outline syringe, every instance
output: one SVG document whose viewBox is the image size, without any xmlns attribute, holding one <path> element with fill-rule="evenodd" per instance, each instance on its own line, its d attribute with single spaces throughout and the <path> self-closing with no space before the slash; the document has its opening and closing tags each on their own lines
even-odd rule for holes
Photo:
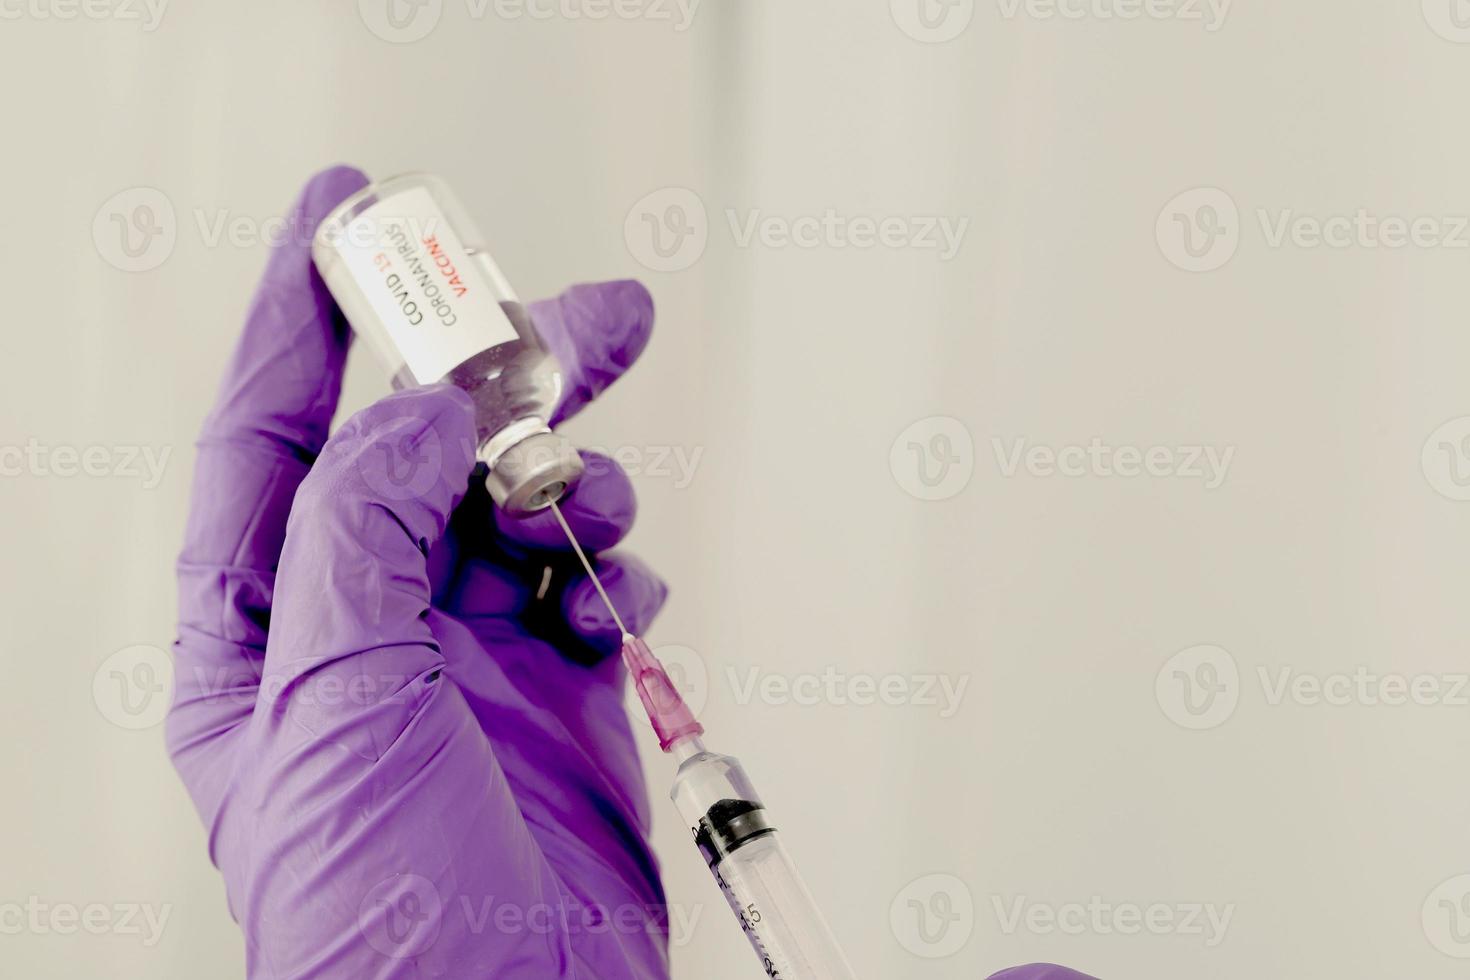
<svg viewBox="0 0 1470 980">
<path fill-rule="evenodd" d="M 623 636 L 622 658 L 663 750 L 679 763 L 670 795 L 759 959 L 767 977 L 783 980 L 856 980 L 853 972 L 782 843 L 754 786 L 736 759 L 708 751 L 703 743 L 704 730 L 646 643 L 629 633 L 555 502 L 550 506 Z"/>
</svg>

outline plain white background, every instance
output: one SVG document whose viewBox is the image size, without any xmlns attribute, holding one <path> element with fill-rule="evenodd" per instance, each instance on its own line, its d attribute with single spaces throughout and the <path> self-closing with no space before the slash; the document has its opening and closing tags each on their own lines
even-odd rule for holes
<svg viewBox="0 0 1470 980">
<path fill-rule="evenodd" d="M 259 238 L 313 170 L 341 160 L 378 175 L 432 168 L 455 184 L 524 296 L 547 296 L 572 281 L 641 276 L 659 305 L 655 340 L 635 371 L 569 431 L 584 444 L 627 449 L 644 507 L 630 544 L 673 582 L 673 600 L 649 640 L 670 646 L 718 746 L 743 757 L 863 977 L 961 978 L 1043 958 L 1107 978 L 1462 977 L 1470 947 L 1465 612 L 1470 415 L 1465 94 L 1470 83 L 1470 12 L 1460 0 L 1180 3 L 705 0 L 688 21 L 675 3 L 628 3 L 601 19 L 570 3 L 402 5 L 396 29 L 379 3 L 168 4 L 159 20 L 139 3 L 3 0 L 5 330 L 0 408 L 0 625 L 5 683 L 0 686 L 0 973 L 21 978 L 239 976 L 244 953 L 194 813 L 164 756 L 150 674 L 174 634 L 172 564 L 183 526 L 193 439 L 267 253 Z M 670 807 L 659 797 L 657 842 L 672 900 L 698 923 L 673 953 L 676 977 L 735 980 L 759 973 Z M 25 909 L 108 907 L 103 935 L 61 931 Z M 344 411 L 386 390 L 374 364 L 352 364 Z M 117 907 L 168 913 L 160 936 L 119 923 Z M 671 768 L 651 749 L 646 764 L 660 797 Z M 104 447 L 87 476 L 64 450 Z M 933 228 L 963 229 L 953 255 Z M 698 459 L 688 480 L 667 459 Z"/>
</svg>

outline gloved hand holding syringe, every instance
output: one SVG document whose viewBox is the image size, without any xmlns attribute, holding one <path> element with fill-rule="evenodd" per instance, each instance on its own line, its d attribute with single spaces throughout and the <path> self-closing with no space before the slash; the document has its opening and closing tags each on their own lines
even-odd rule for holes
<svg viewBox="0 0 1470 980">
<path fill-rule="evenodd" d="M 419 174 L 374 183 L 341 166 L 314 176 L 289 214 L 289 226 L 316 231 L 310 242 L 288 235 L 274 249 L 199 441 L 189 524 L 179 564 L 180 622 L 166 746 L 199 812 L 243 937 L 251 980 L 343 976 L 643 980 L 669 977 L 669 944 L 689 939 L 691 906 L 668 903 L 647 841 L 651 820 L 614 649 L 621 652 L 664 749 L 680 763 L 673 797 L 771 977 L 844 978 L 853 976 L 778 843 L 760 800 L 736 762 L 704 750 L 701 728 L 637 633 L 648 628 L 668 592 L 657 574 L 630 555 L 609 552 L 631 528 L 637 504 L 631 482 L 611 457 L 572 449 L 552 428 L 592 402 L 636 362 L 654 324 L 651 298 L 635 281 L 584 284 L 523 307 L 441 181 Z M 399 390 L 332 427 L 350 339 L 342 318 L 387 365 Z M 1077 972 L 1039 963 L 996 974 L 993 980 L 1090 980 Z M 569 537 L 593 556 L 586 575 L 562 563 Z"/>
<path fill-rule="evenodd" d="M 705 750 L 702 728 L 647 645 L 627 629 L 557 503 L 582 477 L 582 460 L 568 441 L 551 430 L 550 417 L 564 390 L 562 367 L 484 246 L 481 237 L 441 179 L 412 173 L 367 186 L 347 199 L 322 221 L 313 246 L 314 263 L 354 328 L 390 368 L 397 388 L 448 382 L 468 393 L 476 405 L 476 456 L 486 467 L 485 485 L 496 505 L 514 518 L 551 508 L 622 634 L 622 657 L 663 749 L 680 763 L 671 795 L 769 976 L 786 980 L 846 980 L 854 975 L 780 842 L 757 793 L 735 759 Z"/>
<path fill-rule="evenodd" d="M 736 759 L 708 751 L 703 742 L 704 730 L 646 643 L 628 631 L 554 500 L 549 505 L 615 622 L 623 629 L 623 661 L 663 749 L 680 764 L 670 794 L 769 977 L 791 980 L 849 980 L 853 972 L 779 838 L 754 787 Z"/>
</svg>

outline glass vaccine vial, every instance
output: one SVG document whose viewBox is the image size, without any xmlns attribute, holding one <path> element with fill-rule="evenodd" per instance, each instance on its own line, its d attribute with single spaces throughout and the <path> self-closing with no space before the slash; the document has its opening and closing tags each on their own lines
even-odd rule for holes
<svg viewBox="0 0 1470 980">
<path fill-rule="evenodd" d="M 484 240 L 445 182 L 433 174 L 409 173 L 373 183 L 349 197 L 322 221 L 311 246 L 314 263 L 354 330 L 390 371 L 395 389 L 448 382 L 467 392 L 476 404 L 477 458 L 488 466 L 486 485 L 495 503 L 515 516 L 543 509 L 561 497 L 577 480 L 584 466 L 571 442 L 552 431 L 548 422 L 564 387 L 563 369 L 536 331 L 534 323 L 485 247 Z"/>
</svg>

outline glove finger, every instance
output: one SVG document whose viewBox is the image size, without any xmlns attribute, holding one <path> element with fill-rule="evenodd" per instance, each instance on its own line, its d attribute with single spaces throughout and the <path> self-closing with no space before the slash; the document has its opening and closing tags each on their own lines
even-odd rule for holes
<svg viewBox="0 0 1470 980">
<path fill-rule="evenodd" d="M 563 616 L 559 598 L 566 592 L 565 582 L 579 581 L 591 587 L 562 529 L 547 511 L 522 519 L 513 518 L 495 508 L 473 477 L 466 496 L 451 518 L 449 535 L 429 552 L 435 605 L 461 618 L 513 617 L 532 612 L 540 622 L 548 613 L 533 606 L 533 600 L 546 599 L 554 605 L 552 620 Z M 637 501 L 625 473 L 604 456 L 605 468 L 589 464 L 588 472 L 561 504 L 568 523 L 588 554 L 614 546 L 630 528 Z M 497 521 L 501 530 L 496 536 L 483 533 L 487 520 Z M 457 557 L 452 576 L 443 572 L 451 563 L 450 551 Z"/>
<path fill-rule="evenodd" d="M 263 647 L 271 577 L 278 560 L 291 498 L 324 441 L 337 400 L 348 335 L 347 327 L 311 264 L 309 247 L 303 239 L 335 205 L 366 181 L 359 172 L 340 167 L 315 176 L 302 193 L 290 217 L 295 230 L 276 247 L 223 380 L 217 402 L 201 433 L 191 509 L 179 566 L 182 625 L 220 639 Z"/>
<path fill-rule="evenodd" d="M 614 460 L 601 454 L 585 450 L 581 452 L 585 468 L 584 474 L 571 491 L 557 504 L 584 551 L 595 552 L 611 548 L 624 538 L 633 525 L 637 510 L 636 496 L 629 476 Z M 497 531 L 503 540 L 513 545 L 536 550 L 571 551 L 571 543 L 549 508 L 521 518 L 513 517 L 496 508 L 494 518 Z"/>
<path fill-rule="evenodd" d="M 292 496 L 326 437 L 336 404 L 349 333 L 344 321 L 312 265 L 308 241 L 323 217 L 367 180 L 356 169 L 336 168 L 317 175 L 305 186 L 288 217 L 289 232 L 273 251 L 199 441 L 190 512 L 178 565 L 179 621 L 173 706 L 165 729 L 169 750 L 207 823 L 211 820 L 228 770 L 213 760 L 253 709 L 277 565 Z"/>
<path fill-rule="evenodd" d="M 1036 963 L 1004 970 L 991 976 L 988 980 L 1094 980 L 1096 979 L 1065 967 L 1050 964 Z"/>
<path fill-rule="evenodd" d="M 265 827 L 271 861 L 258 861 L 258 843 L 228 849 L 247 853 L 248 900 L 241 915 L 247 933 L 271 945 L 260 954 L 296 975 L 326 970 L 335 976 L 384 975 L 384 953 L 433 976 L 498 975 L 521 963 L 537 975 L 551 975 L 561 935 L 475 934 L 473 919 L 451 899 L 466 882 L 489 883 L 510 903 L 529 903 L 559 888 L 555 873 L 523 816 L 514 788 L 462 689 L 445 668 L 480 649 L 464 625 L 432 609 L 427 557 L 466 490 L 474 460 L 475 419 L 470 398 L 453 387 L 439 386 L 391 395 L 353 418 L 328 442 L 293 503 L 281 567 L 260 699 L 242 748 L 252 764 L 235 803 L 256 834 Z M 389 911 L 399 905 L 416 912 L 437 907 L 432 929 L 407 933 Z M 328 934 L 344 937 L 322 948 L 323 922 Z"/>
<path fill-rule="evenodd" d="M 669 590 L 667 584 L 642 561 L 630 555 L 615 554 L 599 556 L 592 564 L 610 600 L 629 632 L 639 636 L 647 631 L 666 601 Z M 560 604 L 562 616 L 568 629 L 576 638 L 599 654 L 605 656 L 622 648 L 622 633 L 590 579 L 583 573 L 574 576 L 562 593 Z"/>
<path fill-rule="evenodd" d="M 439 607 L 466 623 L 495 619 L 516 622 L 578 662 L 596 662 L 621 647 L 622 634 L 593 585 L 574 558 L 555 558 L 548 565 L 502 559 L 467 559 L 454 586 Z M 630 631 L 640 634 L 650 626 L 669 594 L 667 584 L 639 560 L 629 555 L 616 554 L 597 558 L 592 562 L 613 604 Z"/>
<path fill-rule="evenodd" d="M 303 189 L 287 220 L 287 231 L 273 250 L 214 407 L 204 426 L 204 439 L 238 441 L 309 456 L 319 451 L 325 440 L 336 402 L 349 331 L 311 260 L 311 239 L 323 218 L 347 197 L 367 184 L 366 176 L 352 167 L 334 167 L 316 174 Z"/>
<path fill-rule="evenodd" d="M 451 525 L 457 548 L 465 557 L 452 584 L 439 592 L 442 607 L 463 619 L 520 617 L 530 631 L 549 640 L 576 661 L 595 661 L 620 647 L 622 634 L 571 550 L 571 545 L 553 514 L 546 510 L 523 518 L 512 517 L 489 504 L 488 496 L 478 493 L 473 481 L 465 501 L 457 511 Z M 583 451 L 586 473 L 559 505 L 568 525 L 588 554 L 612 548 L 628 533 L 636 515 L 636 496 L 626 472 L 610 457 Z M 646 629 L 667 596 L 667 585 L 632 556 L 611 556 L 593 560 L 617 609 L 631 630 Z M 483 528 L 485 507 L 491 507 L 496 533 L 475 541 L 475 528 Z"/>
<path fill-rule="evenodd" d="M 548 509 L 525 518 L 514 518 L 494 506 L 481 480 L 471 476 L 466 494 L 451 516 L 449 531 L 429 552 L 429 570 L 435 605 L 462 616 L 511 616 L 523 610 L 532 593 L 539 591 L 539 580 L 549 557 L 538 552 L 552 552 L 575 563 L 567 537 Z M 636 497 L 626 473 L 610 458 L 584 451 L 585 475 L 559 504 L 573 532 L 590 553 L 613 547 L 626 535 L 636 516 Z"/>
<path fill-rule="evenodd" d="M 575 285 L 556 298 L 533 303 L 528 309 L 538 331 L 563 368 L 566 381 L 562 397 L 551 421 L 553 426 L 573 416 L 626 372 L 646 347 L 654 323 L 653 300 L 645 287 L 635 280 Z"/>
<path fill-rule="evenodd" d="M 529 310 L 540 334 L 562 366 L 565 377 L 562 396 L 550 419 L 555 425 L 573 415 L 604 390 L 634 362 L 647 343 L 652 328 L 653 308 L 647 289 L 633 280 L 573 286 L 556 298 L 532 303 Z M 461 561 L 468 555 L 491 553 L 506 543 L 516 554 L 530 548 L 561 550 L 570 547 L 551 513 L 546 512 L 520 525 L 501 515 L 479 522 L 455 518 L 448 538 L 433 557 L 435 595 L 444 598 L 453 592 Z M 575 492 L 562 502 L 576 534 L 583 535 L 590 550 L 611 547 L 624 536 L 631 525 L 637 505 L 618 464 L 598 454 L 582 453 L 587 468 L 580 499 Z M 478 495 L 473 487 L 463 509 L 478 510 Z M 492 535 L 498 522 L 500 535 Z"/>
<path fill-rule="evenodd" d="M 287 234 L 273 252 L 224 377 L 216 404 L 201 430 L 193 506 L 186 534 L 184 562 L 274 569 L 280 550 L 289 506 L 297 485 L 325 441 L 337 402 L 350 331 L 311 262 L 309 238 L 324 216 L 367 181 L 360 172 L 344 167 L 321 172 L 308 183 L 292 211 Z M 207 596 L 189 596 L 205 603 Z"/>
<path fill-rule="evenodd" d="M 457 618 L 471 620 L 491 617 L 510 618 L 524 613 L 535 594 L 536 586 L 528 576 L 527 570 L 515 568 L 501 562 L 476 557 L 465 560 L 452 584 L 434 604 Z"/>
<path fill-rule="evenodd" d="M 297 729 L 313 732 L 333 729 L 337 739 L 367 757 L 397 736 L 430 695 L 444 662 L 426 620 L 432 602 L 427 559 L 430 547 L 443 536 L 453 508 L 463 496 L 474 461 L 475 429 L 470 397 L 449 385 L 397 392 L 353 417 L 331 439 L 298 492 L 290 517 L 265 664 L 265 681 L 256 716 L 292 709 Z M 300 695 L 356 677 L 366 678 L 368 693 L 347 703 Z"/>
</svg>

